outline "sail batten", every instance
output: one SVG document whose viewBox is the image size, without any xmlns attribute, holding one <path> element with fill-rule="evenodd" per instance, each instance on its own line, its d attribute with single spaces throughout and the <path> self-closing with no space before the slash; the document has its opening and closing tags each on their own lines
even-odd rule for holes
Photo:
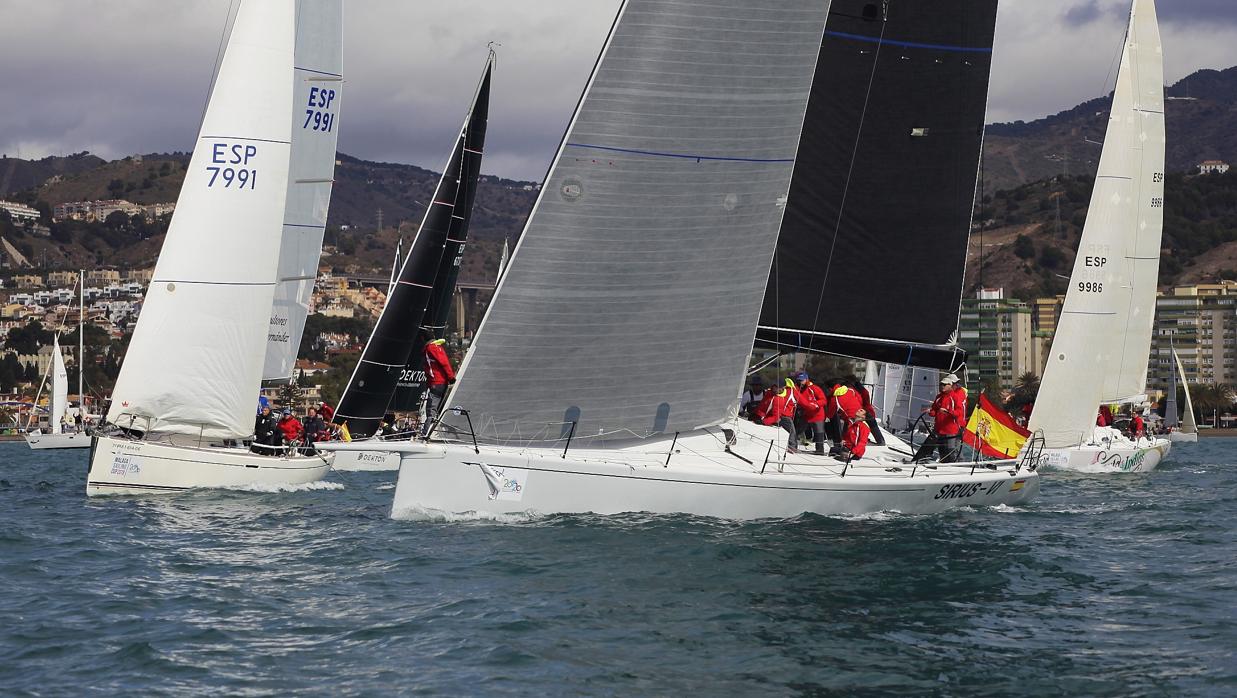
<svg viewBox="0 0 1237 698">
<path fill-rule="evenodd" d="M 555 441 L 570 431 L 575 439 L 647 437 L 722 423 L 736 406 L 787 194 L 829 4 L 826 0 L 788 2 L 724 0 L 711 2 L 628 0 L 622 7 L 522 235 L 503 270 L 501 282 L 460 374 L 449 405 L 468 410 L 481 438 L 495 440 L 517 433 L 536 441 Z M 467 429 L 460 416 L 447 415 L 447 424 Z"/>
</svg>

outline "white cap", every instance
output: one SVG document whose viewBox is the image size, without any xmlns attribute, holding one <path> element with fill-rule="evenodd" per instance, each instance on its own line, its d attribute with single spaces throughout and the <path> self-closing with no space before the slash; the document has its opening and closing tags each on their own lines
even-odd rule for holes
<svg viewBox="0 0 1237 698">
<path fill-rule="evenodd" d="M 959 378 L 954 374 L 950 373 L 943 377 L 940 381 L 940 383 L 945 384 L 955 384 L 959 382 Z"/>
</svg>

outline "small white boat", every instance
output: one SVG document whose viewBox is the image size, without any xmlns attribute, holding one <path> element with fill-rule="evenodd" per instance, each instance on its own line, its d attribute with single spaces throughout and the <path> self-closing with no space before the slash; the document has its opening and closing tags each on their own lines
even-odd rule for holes
<svg viewBox="0 0 1237 698">
<path fill-rule="evenodd" d="M 1028 429 L 1042 434 L 1046 445 L 1041 463 L 1051 467 L 1118 472 L 1143 472 L 1154 469 L 1170 453 L 1171 441 L 1161 438 L 1132 441 L 1113 429 L 1094 426 L 1101 404 L 1144 404 L 1154 315 L 1163 223 L 1165 144 L 1163 56 L 1154 0 L 1134 0 L 1092 199 L 1062 311 Z"/>
<path fill-rule="evenodd" d="M 111 400 L 105 426 L 92 445 L 87 495 L 167 492 L 195 488 L 298 485 L 322 479 L 330 469 L 331 456 L 297 454 L 263 455 L 238 447 L 254 433 L 254 408 L 264 374 L 283 375 L 299 340 L 324 228 L 333 177 L 341 91 L 341 0 L 248 0 L 240 5 L 172 220 Z"/>
<path fill-rule="evenodd" d="M 78 370 L 78 406 L 73 428 L 67 431 L 64 422 L 68 407 L 68 377 L 59 341 L 59 331 L 54 339 L 52 361 L 49 367 L 51 386 L 51 411 L 49 421 L 50 434 L 35 430 L 28 430 L 25 439 L 30 448 L 36 450 L 54 449 L 85 448 L 90 447 L 90 438 L 85 429 L 86 405 L 83 374 L 84 360 L 84 272 L 79 272 L 77 284 L 79 292 L 79 345 L 76 363 Z"/>
<path fill-rule="evenodd" d="M 1192 406 L 1192 401 L 1189 390 L 1189 386 L 1180 357 L 1170 341 L 1170 352 L 1174 366 L 1170 375 L 1171 379 L 1166 400 L 1164 424 L 1168 431 L 1166 438 L 1173 443 L 1196 443 L 1198 439 L 1198 430 Z M 1185 409 L 1183 415 L 1178 419 L 1178 407 L 1176 398 L 1178 379 L 1184 391 Z"/>
</svg>

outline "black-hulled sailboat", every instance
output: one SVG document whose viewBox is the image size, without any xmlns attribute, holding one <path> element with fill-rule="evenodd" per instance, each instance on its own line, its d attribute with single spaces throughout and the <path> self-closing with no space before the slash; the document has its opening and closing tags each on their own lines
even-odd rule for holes
<svg viewBox="0 0 1237 698">
<path fill-rule="evenodd" d="M 346 426 L 354 441 L 367 439 L 378 433 L 383 418 L 391 410 L 413 410 L 420 402 L 423 371 L 424 330 L 436 338 L 443 336 L 459 269 L 478 184 L 487 123 L 491 79 L 495 60 L 491 51 L 469 111 L 419 229 L 393 279 L 387 301 L 337 407 L 334 422 Z M 334 465 L 339 470 L 395 470 L 399 458 L 386 452 L 342 452 Z"/>
</svg>

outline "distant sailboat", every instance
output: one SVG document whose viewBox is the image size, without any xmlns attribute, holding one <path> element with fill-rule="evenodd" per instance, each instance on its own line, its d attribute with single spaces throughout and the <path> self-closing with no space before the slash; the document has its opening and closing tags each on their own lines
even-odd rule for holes
<svg viewBox="0 0 1237 698">
<path fill-rule="evenodd" d="M 306 288 L 312 282 L 334 167 L 334 147 L 341 96 L 341 0 L 247 0 L 240 5 L 174 215 L 107 413 L 108 431 L 95 437 L 86 494 L 149 493 L 208 487 L 292 485 L 320 480 L 330 468 L 330 458 L 290 451 L 278 456 L 258 455 L 239 445 L 253 434 L 255 405 L 263 375 L 284 375 L 299 342 Z"/>
<path fill-rule="evenodd" d="M 920 22 L 926 6 L 890 4 L 891 19 L 864 11 L 877 5 L 835 0 L 836 15 L 827 0 L 758 3 L 724 0 L 706 5 L 682 0 L 626 0 L 464 364 L 438 435 L 446 442 L 390 444 L 403 456 L 392 515 L 424 510 L 452 512 L 681 512 L 738 519 L 893 510 L 926 514 L 961 505 L 1017 504 L 1036 496 L 1039 476 L 1010 464 L 997 471 L 941 464 L 929 468 L 866 458 L 852 463 L 785 451 L 786 432 L 735 418 L 783 219 L 796 204 L 794 181 L 805 161 L 806 131 L 829 128 L 812 110 L 828 110 L 839 97 L 822 88 L 847 61 L 867 61 L 851 78 L 866 83 L 874 67 L 873 51 L 886 45 L 890 64 L 914 62 L 915 70 L 954 75 L 965 63 L 956 47 L 967 47 L 976 70 L 964 83 L 985 89 L 996 2 L 982 2 L 984 21 Z M 917 92 L 906 109 L 942 103 L 939 85 Z M 977 163 L 983 98 L 969 130 Z M 888 123 L 877 141 L 908 138 L 906 130 Z M 970 214 L 960 220 L 964 239 Z"/>
<path fill-rule="evenodd" d="M 1052 467 L 1107 472 L 1141 472 L 1155 469 L 1172 447 L 1168 439 L 1129 439 L 1115 428 L 1095 426 L 1100 404 L 1136 404 L 1144 401 L 1154 313 L 1163 222 L 1165 143 L 1163 57 L 1154 0 L 1134 0 L 1114 93 L 1109 123 L 1090 207 L 1060 319 L 1029 426 L 1031 432 L 1042 432 L 1046 446 L 1041 462 Z"/>
<path fill-rule="evenodd" d="M 91 440 L 85 426 L 86 408 L 83 373 L 84 367 L 84 272 L 79 272 L 78 282 L 79 296 L 79 347 L 76 361 L 78 373 L 78 408 L 74 430 L 64 429 L 64 417 L 68 410 L 68 377 L 59 341 L 59 334 L 54 338 L 52 360 L 50 367 L 51 395 L 50 433 L 42 433 L 36 429 L 25 434 L 25 439 L 30 448 L 35 450 L 77 448 L 86 448 L 90 446 Z"/>
<path fill-rule="evenodd" d="M 420 334 L 427 331 L 435 338 L 443 337 L 462 257 L 478 183 L 488 117 L 488 106 L 494 56 L 491 52 L 469 110 L 423 220 L 396 275 L 387 302 L 338 403 L 334 421 L 346 425 L 355 442 L 374 435 L 387 411 L 412 411 L 419 408 L 424 384 L 424 346 Z M 399 458 L 391 453 L 375 451 L 366 453 L 348 452 L 337 455 L 335 467 L 341 470 L 397 470 Z"/>
<path fill-rule="evenodd" d="M 1170 374 L 1170 381 L 1168 393 L 1166 397 L 1166 406 L 1164 424 L 1169 431 L 1166 437 L 1172 443 L 1193 443 L 1198 441 L 1198 431 L 1189 390 L 1189 386 L 1180 357 L 1174 347 L 1170 345 L 1170 352 L 1173 364 Z M 1178 378 L 1184 392 L 1184 413 L 1179 419 L 1178 414 L 1177 395 Z"/>
</svg>

